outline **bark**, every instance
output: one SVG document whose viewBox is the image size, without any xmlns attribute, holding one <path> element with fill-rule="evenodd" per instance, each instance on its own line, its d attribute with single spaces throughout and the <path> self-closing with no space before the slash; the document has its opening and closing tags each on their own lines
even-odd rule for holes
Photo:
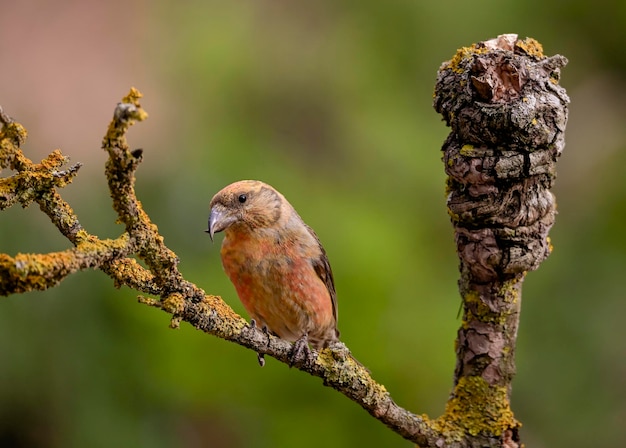
<svg viewBox="0 0 626 448">
<path fill-rule="evenodd" d="M 514 355 L 520 312 L 522 284 L 527 271 L 536 269 L 552 250 L 548 233 L 555 219 L 555 200 L 550 190 L 555 178 L 557 160 L 563 150 L 568 98 L 563 88 L 558 85 L 559 71 L 567 62 L 563 56 L 544 57 L 540 44 L 531 39 L 519 41 L 516 35 L 505 35 L 458 51 L 456 56 L 441 67 L 436 84 L 434 106 L 452 130 L 443 147 L 443 161 L 447 175 L 448 211 L 453 225 L 460 264 L 459 288 L 463 301 L 463 319 L 456 343 L 457 362 L 454 377 L 455 388 L 447 410 L 447 417 L 454 420 L 454 412 L 463 411 L 481 395 L 496 405 L 495 416 L 485 412 L 475 420 L 473 429 L 466 420 L 467 430 L 485 438 L 483 446 L 515 446 L 519 443 L 518 424 L 510 410 L 509 396 L 515 371 Z"/>
</svg>

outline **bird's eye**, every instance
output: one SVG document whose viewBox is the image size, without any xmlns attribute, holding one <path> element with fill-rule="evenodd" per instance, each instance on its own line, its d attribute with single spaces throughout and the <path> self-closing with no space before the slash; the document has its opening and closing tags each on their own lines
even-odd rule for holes
<svg viewBox="0 0 626 448">
<path fill-rule="evenodd" d="M 240 196 L 239 194 L 238 201 L 241 203 L 245 203 L 247 199 L 247 195 L 245 194 L 241 194 Z"/>
</svg>

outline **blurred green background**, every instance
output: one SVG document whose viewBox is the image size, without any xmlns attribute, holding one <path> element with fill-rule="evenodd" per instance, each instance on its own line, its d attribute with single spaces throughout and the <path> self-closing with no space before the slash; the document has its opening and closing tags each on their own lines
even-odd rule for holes
<svg viewBox="0 0 626 448">
<path fill-rule="evenodd" d="M 205 1 L 62 1 L 4 2 L 0 20 L 0 105 L 31 132 L 24 152 L 36 161 L 59 146 L 72 160 L 85 163 L 76 181 L 62 192 L 87 230 L 102 237 L 116 237 L 123 229 L 115 223 L 103 172 L 105 154 L 99 147 L 116 102 L 134 85 L 142 92 L 150 119 L 130 130 L 130 145 L 144 148 L 145 159 L 138 173 L 137 192 L 170 247 L 180 256 L 182 274 L 208 292 L 221 295 L 239 312 L 245 314 L 219 263 L 219 247 L 205 235 L 209 198 L 227 183 L 244 178 L 262 179 L 281 190 L 324 242 L 335 273 L 342 338 L 400 405 L 420 414 L 440 415 L 451 387 L 459 303 L 453 235 L 445 209 L 444 178 L 440 149 L 448 131 L 430 105 L 437 68 L 460 47 L 507 32 L 537 38 L 549 54 L 561 53 L 570 59 L 561 79 L 571 98 L 570 120 L 556 187 L 559 215 L 551 234 L 555 252 L 525 283 L 513 403 L 527 447 L 625 446 L 626 400 L 626 242 L 624 224 L 626 201 L 625 102 L 623 43 L 626 36 L 626 4 L 606 1 L 438 2 L 360 0 L 295 2 L 281 0 Z M 264 369 L 258 367 L 254 353 L 183 326 L 178 331 L 169 330 L 167 314 L 136 303 L 134 291 L 113 289 L 112 281 L 99 271 L 76 274 L 50 291 L 0 299 L 0 447 L 291 447 L 412 446 L 317 379 L 269 359 Z M 61 250 L 70 247 L 35 205 L 25 210 L 15 207 L 0 214 L 0 250 L 9 254 Z"/>
</svg>

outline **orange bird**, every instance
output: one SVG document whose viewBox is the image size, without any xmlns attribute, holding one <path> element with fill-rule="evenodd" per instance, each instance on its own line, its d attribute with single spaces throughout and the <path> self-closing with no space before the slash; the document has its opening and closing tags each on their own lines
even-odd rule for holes
<svg viewBox="0 0 626 448">
<path fill-rule="evenodd" d="M 216 194 L 210 202 L 209 234 L 212 240 L 215 233 L 224 231 L 225 235 L 221 249 L 221 258 L 224 269 L 234 286 L 240 299 L 251 318 L 251 326 L 259 325 L 262 329 L 289 341 L 295 342 L 293 356 L 299 351 L 308 349 L 308 343 L 318 350 L 338 340 L 337 319 L 337 302 L 332 271 L 326 254 L 316 234 L 300 217 L 285 197 L 271 186 L 259 181 L 243 180 L 227 186 Z M 264 364 L 263 356 L 259 354 L 259 363 Z"/>
</svg>

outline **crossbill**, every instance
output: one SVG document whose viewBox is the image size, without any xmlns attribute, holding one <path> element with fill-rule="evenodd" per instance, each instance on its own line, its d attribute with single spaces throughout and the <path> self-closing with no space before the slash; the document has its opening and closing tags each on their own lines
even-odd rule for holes
<svg viewBox="0 0 626 448">
<path fill-rule="evenodd" d="M 337 302 L 332 271 L 326 253 L 314 231 L 305 223 L 284 196 L 271 186 L 259 181 L 243 180 L 227 186 L 217 193 L 211 200 L 208 232 L 212 240 L 215 233 L 224 231 L 225 235 L 221 248 L 221 258 L 224 269 L 234 286 L 241 301 L 251 318 L 251 325 L 257 325 L 264 330 L 288 341 L 297 342 L 293 349 L 308 349 L 307 342 L 319 350 L 338 340 L 339 334 L 337 327 Z M 259 354 L 259 362 L 264 365 L 263 357 Z"/>
</svg>

